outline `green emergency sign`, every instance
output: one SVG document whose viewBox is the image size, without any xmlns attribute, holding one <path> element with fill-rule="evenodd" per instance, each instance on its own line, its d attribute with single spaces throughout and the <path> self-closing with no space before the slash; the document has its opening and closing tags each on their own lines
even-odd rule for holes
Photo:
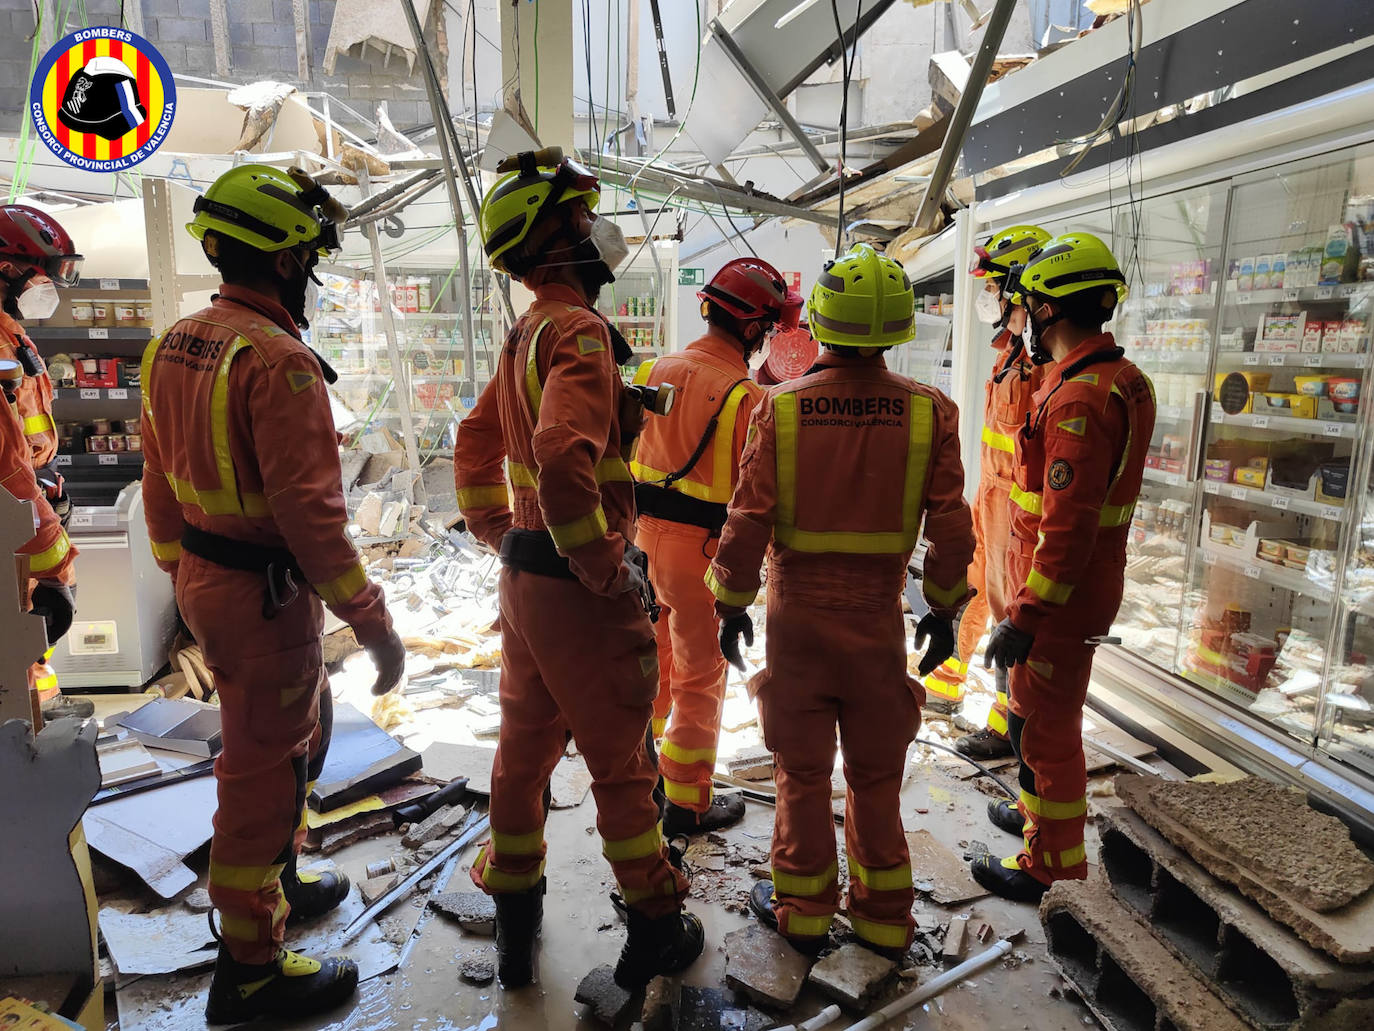
<svg viewBox="0 0 1374 1031">
<path fill-rule="evenodd" d="M 703 286 L 705 283 L 704 268 L 679 267 L 678 286 Z"/>
</svg>

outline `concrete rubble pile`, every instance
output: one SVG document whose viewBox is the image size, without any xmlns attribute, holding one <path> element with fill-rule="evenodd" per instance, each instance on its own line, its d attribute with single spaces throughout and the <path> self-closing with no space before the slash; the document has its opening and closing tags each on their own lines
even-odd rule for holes
<svg viewBox="0 0 1374 1031">
<path fill-rule="evenodd" d="M 1355 846 L 1343 824 L 1310 808 L 1302 795 L 1253 777 L 1228 783 L 1172 782 L 1122 774 L 1115 783 L 1121 804 L 1102 808 L 1100 870 L 1087 884 L 1065 883 L 1051 888 L 1039 909 L 1052 958 L 1108 1030 L 1165 1028 L 1202 1031 L 1251 1028 L 1257 1031 L 1347 1031 L 1374 1026 L 1374 864 Z"/>
</svg>

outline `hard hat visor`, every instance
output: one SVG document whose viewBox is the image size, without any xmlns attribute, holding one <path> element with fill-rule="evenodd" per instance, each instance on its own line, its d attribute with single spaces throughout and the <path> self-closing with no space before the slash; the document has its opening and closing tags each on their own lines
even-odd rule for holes
<svg viewBox="0 0 1374 1031">
<path fill-rule="evenodd" d="M 71 287 L 77 285 L 84 260 L 83 256 L 78 254 L 65 254 L 49 257 L 44 264 L 44 271 L 55 284 L 62 287 Z"/>
<path fill-rule="evenodd" d="M 980 245 L 974 248 L 974 258 L 968 269 L 968 274 L 977 277 L 984 277 L 997 273 L 1006 273 L 1006 268 L 993 263 L 986 248 Z"/>
</svg>

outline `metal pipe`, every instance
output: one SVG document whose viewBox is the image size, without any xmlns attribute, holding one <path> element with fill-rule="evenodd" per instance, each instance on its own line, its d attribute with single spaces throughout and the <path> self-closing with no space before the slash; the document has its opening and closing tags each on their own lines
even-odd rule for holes
<svg viewBox="0 0 1374 1031">
<path fill-rule="evenodd" d="M 949 988 L 998 961 L 1012 950 L 1014 941 L 1004 938 L 984 952 L 962 963 L 912 992 L 890 1003 L 849 1027 L 846 1031 L 874 1031 L 892 1018 L 908 1011 L 940 994 Z"/>
<path fill-rule="evenodd" d="M 979 49 L 972 66 L 966 87 L 960 98 L 946 133 L 935 169 L 912 224 L 917 229 L 933 229 L 940 202 L 947 188 L 973 116 L 984 89 L 1017 0 L 997 0 Z"/>
</svg>

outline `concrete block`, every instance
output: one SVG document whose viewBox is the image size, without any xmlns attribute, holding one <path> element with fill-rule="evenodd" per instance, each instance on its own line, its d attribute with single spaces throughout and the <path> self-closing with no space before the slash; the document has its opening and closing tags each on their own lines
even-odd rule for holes
<svg viewBox="0 0 1374 1031">
<path fill-rule="evenodd" d="M 176 0 L 176 8 L 183 17 L 204 19 L 208 21 L 210 17 L 210 0 Z"/>
<path fill-rule="evenodd" d="M 469 956 L 462 961 L 459 970 L 459 977 L 467 983 L 479 986 L 488 985 L 494 980 L 496 972 L 495 965 L 491 959 L 480 956 Z"/>
<path fill-rule="evenodd" d="M 207 74 L 214 66 L 214 49 L 212 44 L 189 43 L 184 45 L 184 56 L 182 65 L 172 64 L 174 71 L 184 70 L 193 73 L 197 71 Z M 158 47 L 166 57 L 166 44 Z"/>
<path fill-rule="evenodd" d="M 756 923 L 726 936 L 724 942 L 727 959 L 725 978 L 727 986 L 763 1006 L 783 1010 L 794 1005 L 808 974 L 812 961 L 794 948 L 777 932 Z"/>
<path fill-rule="evenodd" d="M 247 21 L 231 18 L 228 28 L 230 43 L 238 45 L 251 45 L 253 41 L 253 24 Z"/>
<path fill-rule="evenodd" d="M 359 886 L 364 902 L 368 905 L 373 904 L 394 888 L 400 879 L 400 875 L 395 872 L 364 880 Z"/>
<path fill-rule="evenodd" d="M 24 110 L 27 106 L 29 94 L 28 90 L 23 88 L 2 88 L 0 92 L 0 111 L 12 114 Z"/>
<path fill-rule="evenodd" d="M 274 19 L 274 7 L 273 0 L 231 0 L 229 6 L 231 19 L 239 19 L 251 23 L 271 23 Z"/>
<path fill-rule="evenodd" d="M 1374 963 L 1374 891 L 1368 891 L 1349 904 L 1329 912 L 1319 912 L 1269 884 L 1250 868 L 1247 852 L 1226 851 L 1214 848 L 1179 825 L 1166 820 L 1152 805 L 1149 790 L 1152 785 L 1144 777 L 1121 775 L 1116 778 L 1115 786 L 1118 797 L 1213 875 L 1236 886 L 1242 894 L 1256 902 L 1273 917 L 1289 926 L 1305 941 L 1344 963 Z M 1282 827 L 1283 820 L 1261 814 L 1258 818 L 1269 828 Z M 1314 861 L 1319 854 L 1314 845 L 1311 855 Z"/>
<path fill-rule="evenodd" d="M 280 24 L 284 24 L 294 27 L 294 10 L 292 0 L 274 0 L 273 7 L 275 21 Z"/>
<path fill-rule="evenodd" d="M 290 47 L 294 52 L 295 40 L 293 24 L 289 18 L 284 22 L 255 22 L 252 27 L 253 40 L 254 46 L 263 46 Z"/>
<path fill-rule="evenodd" d="M 614 982 L 612 967 L 603 965 L 595 968 L 583 978 L 575 993 L 575 1002 L 588 1006 L 592 1015 L 607 1026 L 615 1027 L 621 1018 L 628 1012 L 634 997 Z"/>
<path fill-rule="evenodd" d="M 447 834 L 455 822 L 455 809 L 460 819 L 462 814 L 462 806 L 443 806 L 417 824 L 412 825 L 402 839 L 402 844 L 412 849 L 436 840 Z"/>
<path fill-rule="evenodd" d="M 727 761 L 727 767 L 732 777 L 752 781 L 764 781 L 772 779 L 774 772 L 773 754 L 767 748 L 761 746 L 743 750 Z"/>
<path fill-rule="evenodd" d="M 958 962 L 962 957 L 965 947 L 966 934 L 968 929 L 969 918 L 967 914 L 951 918 L 948 923 L 943 944 L 942 957 L 946 964 L 952 965 Z"/>
<path fill-rule="evenodd" d="M 895 963 L 856 943 L 848 943 L 818 961 L 810 971 L 809 982 L 825 994 L 843 1005 L 855 1010 L 863 1010 L 888 984 L 897 967 Z"/>
<path fill-rule="evenodd" d="M 1050 957 L 1107 1031 L 1245 1031 L 1246 1025 L 1198 978 L 1152 936 L 1142 933 L 1138 922 L 1112 894 L 1104 880 L 1095 877 L 1085 881 L 1061 881 L 1045 894 L 1040 907 Z"/>
<path fill-rule="evenodd" d="M 471 933 L 490 936 L 495 932 L 496 911 L 495 900 L 479 891 L 443 893 L 430 899 L 430 906 L 456 922 L 465 930 Z"/>
<path fill-rule="evenodd" d="M 1128 808 L 1105 806 L 1099 824 L 1102 842 L 1100 862 L 1115 895 L 1175 956 L 1210 983 L 1231 1008 L 1255 1028 L 1300 1031 L 1374 1026 L 1374 966 L 1355 967 L 1340 964 L 1300 940 L 1292 930 L 1276 921 L 1228 885 L 1217 880 Z M 1335 1020 L 1339 1011 L 1346 1022 Z"/>
<path fill-rule="evenodd" d="M 205 69 L 213 67 L 213 48 L 208 44 L 187 44 L 179 42 L 158 40 L 155 45 L 174 73 L 203 74 Z M 210 55 L 207 64 L 194 64 L 188 58 L 188 50 L 190 46 L 203 47 Z"/>
<path fill-rule="evenodd" d="M 681 1014 L 682 998 L 682 984 L 679 978 L 660 976 L 651 981 L 645 990 L 645 996 L 640 1019 L 644 1031 L 677 1031 Z"/>
<path fill-rule="evenodd" d="M 189 893 L 182 901 L 185 906 L 195 912 L 206 912 L 213 908 L 213 904 L 206 889 L 197 888 Z"/>
<path fill-rule="evenodd" d="M 156 21 L 157 43 L 159 46 L 163 40 L 184 42 L 203 42 L 209 39 L 209 26 L 207 21 L 197 18 L 167 17 L 158 17 Z"/>
</svg>

